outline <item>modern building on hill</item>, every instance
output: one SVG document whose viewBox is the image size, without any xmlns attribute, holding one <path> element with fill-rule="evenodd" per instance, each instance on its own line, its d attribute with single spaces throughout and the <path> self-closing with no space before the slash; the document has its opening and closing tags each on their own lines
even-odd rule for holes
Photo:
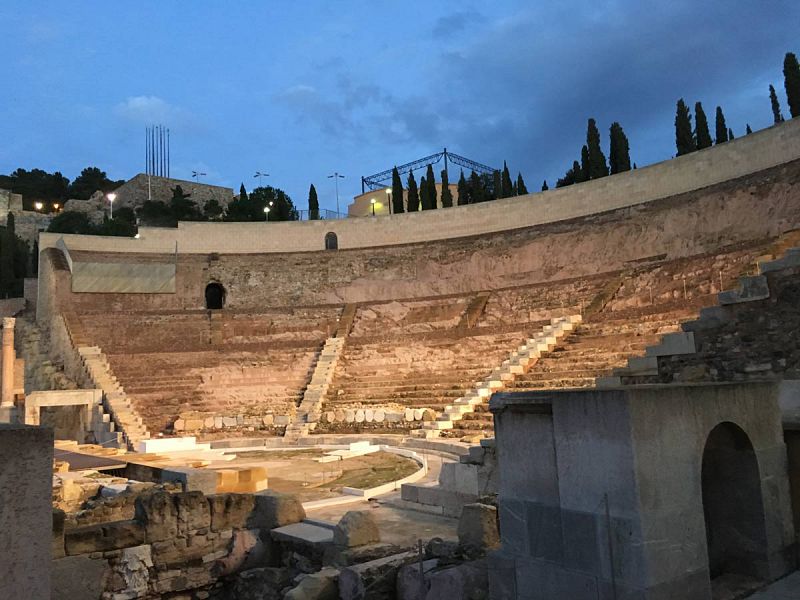
<svg viewBox="0 0 800 600">
<path fill-rule="evenodd" d="M 393 214 L 393 206 L 391 206 L 391 186 L 384 189 L 372 190 L 354 197 L 353 201 L 348 207 L 348 217 L 363 217 Z M 453 205 L 457 205 L 458 199 L 458 186 L 450 183 L 449 187 L 453 198 Z M 436 182 L 437 198 L 437 207 L 442 208 L 441 198 L 442 192 L 442 183 Z M 407 189 L 403 188 L 403 200 L 404 210 L 407 210 Z"/>
</svg>

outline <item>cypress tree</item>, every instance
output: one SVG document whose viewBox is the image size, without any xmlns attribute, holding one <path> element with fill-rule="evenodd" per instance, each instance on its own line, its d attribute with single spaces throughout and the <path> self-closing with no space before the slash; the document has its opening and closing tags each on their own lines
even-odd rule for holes
<svg viewBox="0 0 800 600">
<path fill-rule="evenodd" d="M 517 191 L 517 195 L 525 195 L 529 193 L 526 186 L 523 178 L 520 171 L 518 175 L 516 183 Z"/>
<path fill-rule="evenodd" d="M 800 65 L 796 56 L 794 53 L 788 52 L 785 57 L 783 69 L 786 94 L 790 113 L 792 118 L 800 116 Z"/>
<path fill-rule="evenodd" d="M 748 124 L 746 124 L 746 135 L 748 135 L 752 133 L 752 131 L 751 127 L 748 122 Z"/>
<path fill-rule="evenodd" d="M 486 187 L 481 177 L 473 170 L 469 178 L 468 184 L 470 192 L 470 203 L 480 203 L 489 199 Z"/>
<path fill-rule="evenodd" d="M 319 212 L 319 206 L 317 193 L 313 184 L 311 184 L 309 191 L 308 203 L 309 211 L 309 220 L 319 220 L 320 213 Z"/>
<path fill-rule="evenodd" d="M 587 132 L 587 142 L 589 162 L 589 168 L 588 177 L 585 172 L 584 175 L 587 179 L 596 179 L 607 176 L 609 173 L 605 155 L 602 151 L 600 141 L 600 135 L 594 119 L 590 118 L 588 121 Z"/>
<path fill-rule="evenodd" d="M 716 140 L 716 144 L 727 142 L 729 138 L 727 134 L 727 127 L 724 115 L 722 109 L 718 106 L 716 109 L 715 126 Z"/>
<path fill-rule="evenodd" d="M 712 143 L 709 130 L 707 118 L 702 107 L 701 102 L 696 102 L 695 107 L 695 138 L 697 149 L 702 149 L 710 147 Z"/>
<path fill-rule="evenodd" d="M 622 127 L 618 122 L 613 122 L 610 128 L 610 150 L 609 154 L 610 172 L 612 174 L 631 170 L 629 150 L 629 143 Z"/>
<path fill-rule="evenodd" d="M 513 186 L 508 167 L 507 166 L 506 161 L 504 161 L 504 165 L 502 173 L 502 179 L 501 183 L 502 193 L 501 197 L 505 198 L 514 195 L 513 190 Z"/>
<path fill-rule="evenodd" d="M 0 298 L 10 297 L 13 293 L 16 286 L 14 271 L 14 259 L 16 246 L 14 218 L 13 214 L 9 213 L 7 217 L 7 224 L 0 232 Z"/>
<path fill-rule="evenodd" d="M 541 191 L 545 191 L 549 190 L 549 187 L 546 180 L 544 180 L 541 189 Z"/>
<path fill-rule="evenodd" d="M 405 212 L 403 199 L 403 185 L 398 171 L 396 167 L 394 167 L 392 173 L 392 195 L 393 213 L 397 214 Z"/>
<path fill-rule="evenodd" d="M 427 210 L 429 202 L 428 197 L 429 191 L 427 185 L 426 177 L 424 175 L 420 177 L 419 187 L 420 209 L 423 210 Z"/>
<path fill-rule="evenodd" d="M 457 184 L 457 191 L 458 195 L 457 202 L 459 206 L 466 205 L 470 203 L 470 199 L 469 188 L 466 180 L 464 176 L 463 170 L 461 170 L 460 176 L 459 180 Z"/>
<path fill-rule="evenodd" d="M 453 198 L 452 193 L 449 186 L 449 181 L 448 174 L 447 170 L 442 170 L 440 175 L 441 179 L 442 190 L 441 197 L 441 203 L 443 208 L 453 207 Z"/>
<path fill-rule="evenodd" d="M 493 172 L 493 198 L 496 199 L 502 198 L 502 178 L 501 173 L 498 169 Z"/>
<path fill-rule="evenodd" d="M 589 179 L 590 167 L 590 162 L 589 151 L 587 145 L 583 145 L 581 152 L 581 163 L 579 166 L 576 160 L 573 164 L 574 182 L 579 183 Z"/>
<path fill-rule="evenodd" d="M 770 84 L 769 88 L 771 105 L 775 124 L 783 122 L 784 118 L 782 114 L 780 106 L 774 86 Z"/>
<path fill-rule="evenodd" d="M 420 200 L 416 181 L 413 174 L 413 171 L 410 171 L 407 183 L 408 194 L 407 203 L 407 208 L 408 212 L 414 212 L 419 211 L 419 206 Z"/>
<path fill-rule="evenodd" d="M 427 197 L 428 204 L 427 208 L 423 205 L 423 209 L 435 209 L 438 207 L 435 177 L 433 172 L 432 165 L 429 164 L 427 168 L 426 177 L 426 182 L 428 190 L 426 195 Z"/>
<path fill-rule="evenodd" d="M 240 191 L 239 198 L 240 202 L 247 202 L 248 200 L 248 195 L 244 185 L 243 186 L 243 182 L 240 186 Z"/>
<path fill-rule="evenodd" d="M 682 98 L 677 103 L 675 123 L 677 155 L 680 156 L 693 152 L 698 148 L 692 133 L 691 118 L 688 107 Z"/>
<path fill-rule="evenodd" d="M 733 132 L 731 128 L 728 128 L 728 140 L 731 141 L 734 139 L 734 135 Z"/>
</svg>

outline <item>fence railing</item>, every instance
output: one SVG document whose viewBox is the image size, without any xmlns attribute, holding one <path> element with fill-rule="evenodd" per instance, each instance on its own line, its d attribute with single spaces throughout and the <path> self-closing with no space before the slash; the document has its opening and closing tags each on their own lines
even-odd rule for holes
<svg viewBox="0 0 800 600">
<path fill-rule="evenodd" d="M 326 209 L 320 209 L 318 212 L 318 220 L 327 220 L 344 219 L 348 217 L 348 213 L 339 213 L 335 211 Z M 310 220 L 310 212 L 307 210 L 298 210 L 299 217 L 298 220 L 305 221 Z"/>
</svg>

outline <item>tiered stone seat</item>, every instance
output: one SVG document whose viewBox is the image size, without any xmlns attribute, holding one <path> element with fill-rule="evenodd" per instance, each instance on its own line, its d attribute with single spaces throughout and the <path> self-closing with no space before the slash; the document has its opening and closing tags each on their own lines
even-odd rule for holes
<svg viewBox="0 0 800 600">
<path fill-rule="evenodd" d="M 424 300 L 409 300 L 370 304 L 358 307 L 351 332 L 353 337 L 373 337 L 385 335 L 390 331 L 393 335 L 402 334 L 417 334 L 454 328 L 459 324 L 472 296 L 459 296 L 457 297 L 446 297 Z"/>
</svg>

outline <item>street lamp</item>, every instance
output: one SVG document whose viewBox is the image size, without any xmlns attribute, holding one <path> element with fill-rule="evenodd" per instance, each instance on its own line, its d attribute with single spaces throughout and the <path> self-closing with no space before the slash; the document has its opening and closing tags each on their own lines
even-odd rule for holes
<svg viewBox="0 0 800 600">
<path fill-rule="evenodd" d="M 375 210 L 376 200 L 375 198 L 371 198 L 370 202 L 372 210 L 372 215 L 374 218 L 375 214 Z"/>
<path fill-rule="evenodd" d="M 201 176 L 205 176 L 208 174 L 204 172 L 194 171 L 192 171 L 192 177 L 195 178 L 198 183 L 200 182 L 200 178 Z"/>
<path fill-rule="evenodd" d="M 110 219 L 113 219 L 113 203 L 117 196 L 115 193 L 112 192 L 107 194 L 107 197 L 110 203 Z"/>
<path fill-rule="evenodd" d="M 263 210 L 265 214 L 265 221 L 268 221 L 268 217 L 270 210 L 270 206 L 265 206 Z M 270 202 L 270 205 L 272 205 L 272 202 Z"/>
<path fill-rule="evenodd" d="M 41 211 L 43 208 L 43 203 L 41 202 L 36 202 L 35 201 L 34 206 L 37 211 Z"/>
<path fill-rule="evenodd" d="M 258 171 L 257 170 L 253 177 L 258 177 L 259 181 L 259 187 L 263 187 L 262 182 L 262 178 L 267 176 L 268 178 L 269 174 L 264 172 Z"/>
<path fill-rule="evenodd" d="M 335 182 L 336 195 L 337 219 L 339 215 L 339 204 L 338 181 L 339 178 L 344 178 L 345 176 L 338 173 L 339 172 L 334 172 L 334 174 L 328 176 L 328 178 L 334 178 Z"/>
<path fill-rule="evenodd" d="M 54 209 L 57 214 L 60 205 L 59 203 L 54 203 L 53 206 Z"/>
<path fill-rule="evenodd" d="M 392 214 L 392 188 L 386 188 L 385 191 L 387 195 L 387 198 L 389 210 L 389 214 Z"/>
</svg>

